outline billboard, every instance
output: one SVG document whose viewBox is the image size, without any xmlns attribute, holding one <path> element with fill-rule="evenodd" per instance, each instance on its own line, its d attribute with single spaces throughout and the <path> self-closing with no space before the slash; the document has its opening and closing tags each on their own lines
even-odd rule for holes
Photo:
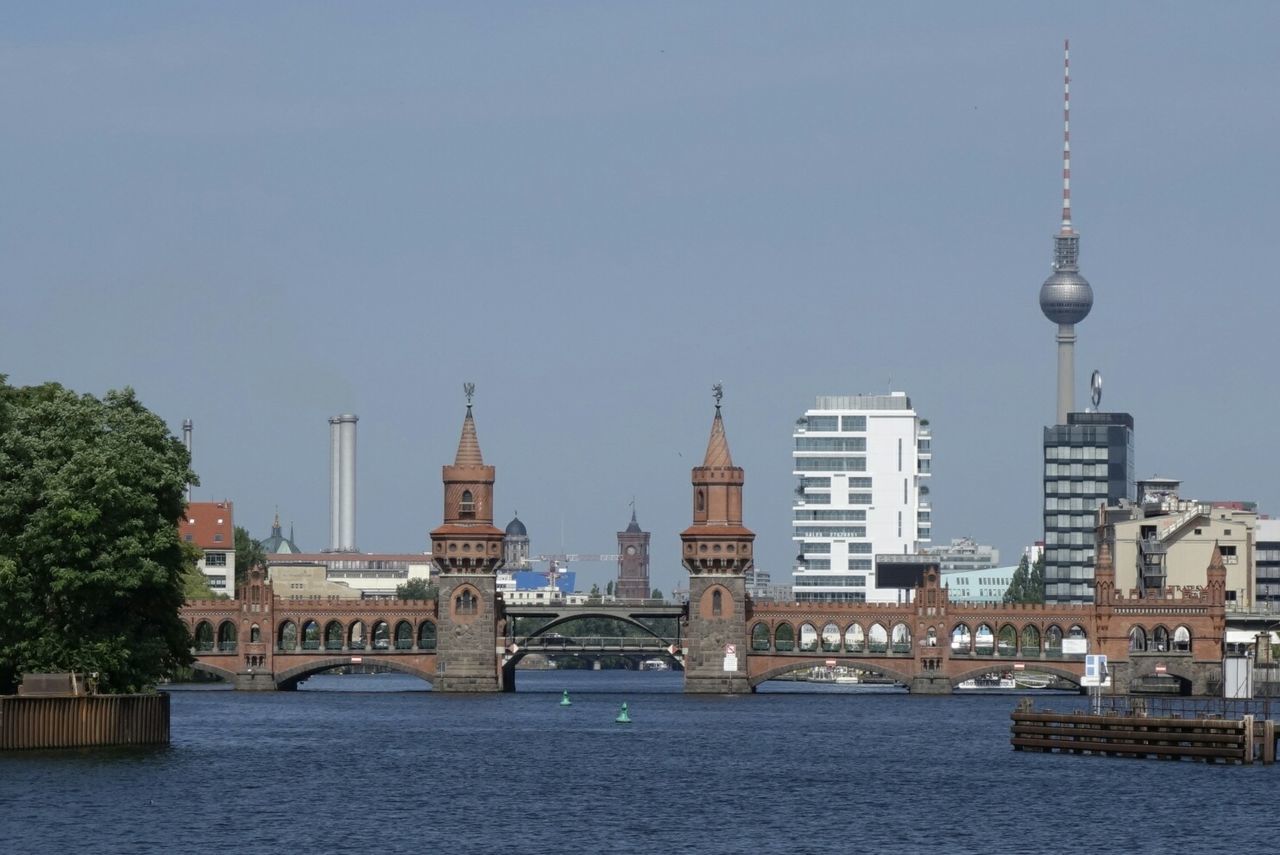
<svg viewBox="0 0 1280 855">
<path fill-rule="evenodd" d="M 939 564 L 936 558 L 913 555 L 876 555 L 875 586 L 881 588 L 913 589 L 923 584 L 924 574 L 929 569 L 938 570 Z"/>
</svg>

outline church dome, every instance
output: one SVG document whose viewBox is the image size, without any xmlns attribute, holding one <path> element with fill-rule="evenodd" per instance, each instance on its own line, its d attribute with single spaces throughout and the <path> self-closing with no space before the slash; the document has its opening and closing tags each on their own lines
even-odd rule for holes
<svg viewBox="0 0 1280 855">
<path fill-rule="evenodd" d="M 505 535 L 509 537 L 528 537 L 526 526 L 519 519 L 517 514 L 506 527 L 505 531 Z"/>
<path fill-rule="evenodd" d="M 265 554 L 299 554 L 303 551 L 292 540 L 292 524 L 289 538 L 284 536 L 277 513 L 272 528 L 271 535 L 258 543 Z"/>
</svg>

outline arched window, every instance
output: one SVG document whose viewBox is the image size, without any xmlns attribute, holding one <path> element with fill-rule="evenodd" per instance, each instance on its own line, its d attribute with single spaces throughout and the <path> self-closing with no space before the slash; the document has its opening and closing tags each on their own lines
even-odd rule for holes
<svg viewBox="0 0 1280 855">
<path fill-rule="evenodd" d="M 303 624 L 302 631 L 302 649 L 307 650 L 315 650 L 319 649 L 321 641 L 321 633 L 318 623 L 314 620 L 308 620 Z"/>
<path fill-rule="evenodd" d="M 972 653 L 973 647 L 973 636 L 969 627 L 962 623 L 955 626 L 951 634 L 951 649 L 953 654 L 966 655 Z"/>
<path fill-rule="evenodd" d="M 776 627 L 775 634 L 775 649 L 780 652 L 792 651 L 794 648 L 794 630 L 790 624 L 783 622 Z"/>
<path fill-rule="evenodd" d="M 844 635 L 845 652 L 856 653 L 861 653 L 865 651 L 865 635 L 863 629 L 860 624 L 854 623 L 847 628 Z"/>
<path fill-rule="evenodd" d="M 1017 652 L 1018 637 L 1016 629 L 1012 626 L 1007 624 L 1001 627 L 996 639 L 997 655 L 1004 656 L 1014 656 Z"/>
<path fill-rule="evenodd" d="M 436 649 L 437 641 L 437 631 L 435 623 L 429 620 L 425 620 L 419 625 L 418 636 L 418 645 L 419 649 L 428 650 L 432 650 Z"/>
<path fill-rule="evenodd" d="M 473 495 L 470 490 L 464 490 L 460 501 L 459 510 L 459 516 L 462 518 L 473 518 L 475 514 L 475 504 Z"/>
<path fill-rule="evenodd" d="M 799 650 L 807 652 L 815 651 L 818 646 L 818 634 L 816 628 L 810 623 L 806 622 L 801 625 L 799 629 Z"/>
<path fill-rule="evenodd" d="M 298 632 L 297 625 L 291 621 L 286 621 L 281 624 L 278 634 L 278 648 L 282 651 L 292 651 L 297 648 L 298 640 Z"/>
<path fill-rule="evenodd" d="M 348 648 L 352 650 L 363 650 L 367 647 L 366 630 L 365 624 L 359 620 L 355 620 L 350 626 L 348 632 Z"/>
<path fill-rule="evenodd" d="M 870 628 L 868 635 L 868 650 L 872 653 L 885 653 L 888 648 L 888 634 L 885 628 L 880 623 L 875 623 Z"/>
<path fill-rule="evenodd" d="M 1068 633 L 1068 637 L 1074 639 L 1085 639 L 1087 636 L 1083 628 L 1078 625 L 1072 625 Z"/>
<path fill-rule="evenodd" d="M 929 627 L 927 631 L 925 643 L 925 647 L 936 647 L 938 643 L 937 635 L 936 631 L 933 627 Z"/>
<path fill-rule="evenodd" d="M 823 652 L 839 652 L 841 643 L 841 633 L 839 627 L 833 623 L 828 623 L 823 628 L 821 636 L 821 644 Z"/>
<path fill-rule="evenodd" d="M 374 623 L 371 636 L 373 650 L 386 650 L 390 647 L 389 640 L 389 628 L 386 621 L 380 620 Z"/>
<path fill-rule="evenodd" d="M 1021 647 L 1020 654 L 1025 657 L 1038 657 L 1040 653 L 1040 633 L 1037 627 L 1033 625 L 1028 625 L 1023 628 L 1021 639 Z"/>
<path fill-rule="evenodd" d="M 250 643 L 261 643 L 261 631 L 259 625 L 253 624 L 250 629 Z"/>
<path fill-rule="evenodd" d="M 1144 628 L 1140 626 L 1133 626 L 1129 633 L 1129 652 L 1145 652 L 1147 648 L 1147 636 Z"/>
<path fill-rule="evenodd" d="M 194 642 L 196 651 L 200 652 L 211 651 L 214 649 L 214 634 L 213 629 L 210 623 L 206 621 L 200 621 L 196 628 L 194 635 Z"/>
<path fill-rule="evenodd" d="M 413 646 L 413 629 L 411 623 L 405 620 L 397 622 L 395 633 L 395 649 L 400 650 L 410 650 Z"/>
<path fill-rule="evenodd" d="M 907 625 L 903 623 L 898 623 L 893 626 L 892 639 L 893 645 L 892 649 L 894 653 L 909 653 L 911 650 L 911 634 Z"/>
<path fill-rule="evenodd" d="M 995 638 L 994 633 L 990 625 L 983 623 L 978 626 L 975 632 L 974 643 L 974 651 L 977 655 L 990 656 L 995 652 Z"/>
<path fill-rule="evenodd" d="M 723 611 L 722 593 L 719 589 L 712 591 L 712 614 L 716 616 L 722 615 Z"/>
<path fill-rule="evenodd" d="M 1192 639 L 1191 634 L 1188 628 L 1184 626 L 1178 626 L 1173 633 L 1173 648 L 1175 652 L 1190 652 Z"/>
<path fill-rule="evenodd" d="M 696 510 L 700 512 L 705 511 L 705 495 L 703 490 L 698 490 L 696 493 Z"/>
<path fill-rule="evenodd" d="M 753 651 L 768 651 L 770 648 L 770 636 L 768 626 L 764 623 L 758 623 L 753 626 L 751 633 L 751 643 Z"/>
<path fill-rule="evenodd" d="M 1153 631 L 1151 640 L 1154 651 L 1159 652 L 1167 652 L 1170 650 L 1168 630 L 1162 626 L 1157 626 Z"/>
<path fill-rule="evenodd" d="M 225 621 L 220 624 L 218 631 L 218 650 L 221 652 L 234 652 L 237 648 L 238 635 L 236 625 L 231 621 Z"/>
<path fill-rule="evenodd" d="M 342 650 L 343 646 L 343 637 L 344 633 L 342 624 L 336 620 L 332 620 L 326 624 L 324 635 L 324 648 L 327 650 Z"/>
<path fill-rule="evenodd" d="M 1063 637 L 1062 630 L 1056 625 L 1052 625 L 1045 631 L 1045 655 L 1052 657 L 1061 657 L 1062 653 L 1062 643 Z"/>
<path fill-rule="evenodd" d="M 475 615 L 478 611 L 478 601 L 471 589 L 467 588 L 462 591 L 455 599 L 455 614 L 460 615 Z"/>
</svg>

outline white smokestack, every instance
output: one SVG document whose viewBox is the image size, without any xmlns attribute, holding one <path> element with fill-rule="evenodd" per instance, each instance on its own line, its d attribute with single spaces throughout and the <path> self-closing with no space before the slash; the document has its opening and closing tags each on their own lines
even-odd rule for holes
<svg viewBox="0 0 1280 855">
<path fill-rule="evenodd" d="M 341 514 L 341 451 L 339 417 L 333 417 L 328 420 L 331 427 L 330 434 L 330 528 L 329 551 L 339 551 L 341 542 L 340 526 Z"/>
<path fill-rule="evenodd" d="M 359 418 L 353 414 L 344 414 L 338 417 L 340 432 L 340 478 L 339 483 L 340 503 L 339 550 L 346 552 L 356 552 L 356 425 Z"/>
</svg>

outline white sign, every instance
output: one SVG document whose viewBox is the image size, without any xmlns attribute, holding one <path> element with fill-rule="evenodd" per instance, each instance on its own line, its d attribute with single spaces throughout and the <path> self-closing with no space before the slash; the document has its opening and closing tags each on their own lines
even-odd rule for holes
<svg viewBox="0 0 1280 855">
<path fill-rule="evenodd" d="M 723 670 L 727 672 L 736 672 L 738 669 L 738 659 L 736 655 L 732 654 L 728 654 L 724 656 L 723 666 Z"/>
<path fill-rule="evenodd" d="M 1067 655 L 1078 655 L 1087 654 L 1087 639 L 1083 638 L 1064 638 L 1062 641 L 1062 652 Z"/>
<path fill-rule="evenodd" d="M 1087 687 L 1109 687 L 1111 683 L 1110 675 L 1107 665 L 1107 656 L 1099 654 L 1088 654 L 1085 658 L 1085 671 L 1081 685 Z"/>
<path fill-rule="evenodd" d="M 361 663 L 363 657 L 353 656 L 349 658 L 352 663 Z"/>
</svg>

